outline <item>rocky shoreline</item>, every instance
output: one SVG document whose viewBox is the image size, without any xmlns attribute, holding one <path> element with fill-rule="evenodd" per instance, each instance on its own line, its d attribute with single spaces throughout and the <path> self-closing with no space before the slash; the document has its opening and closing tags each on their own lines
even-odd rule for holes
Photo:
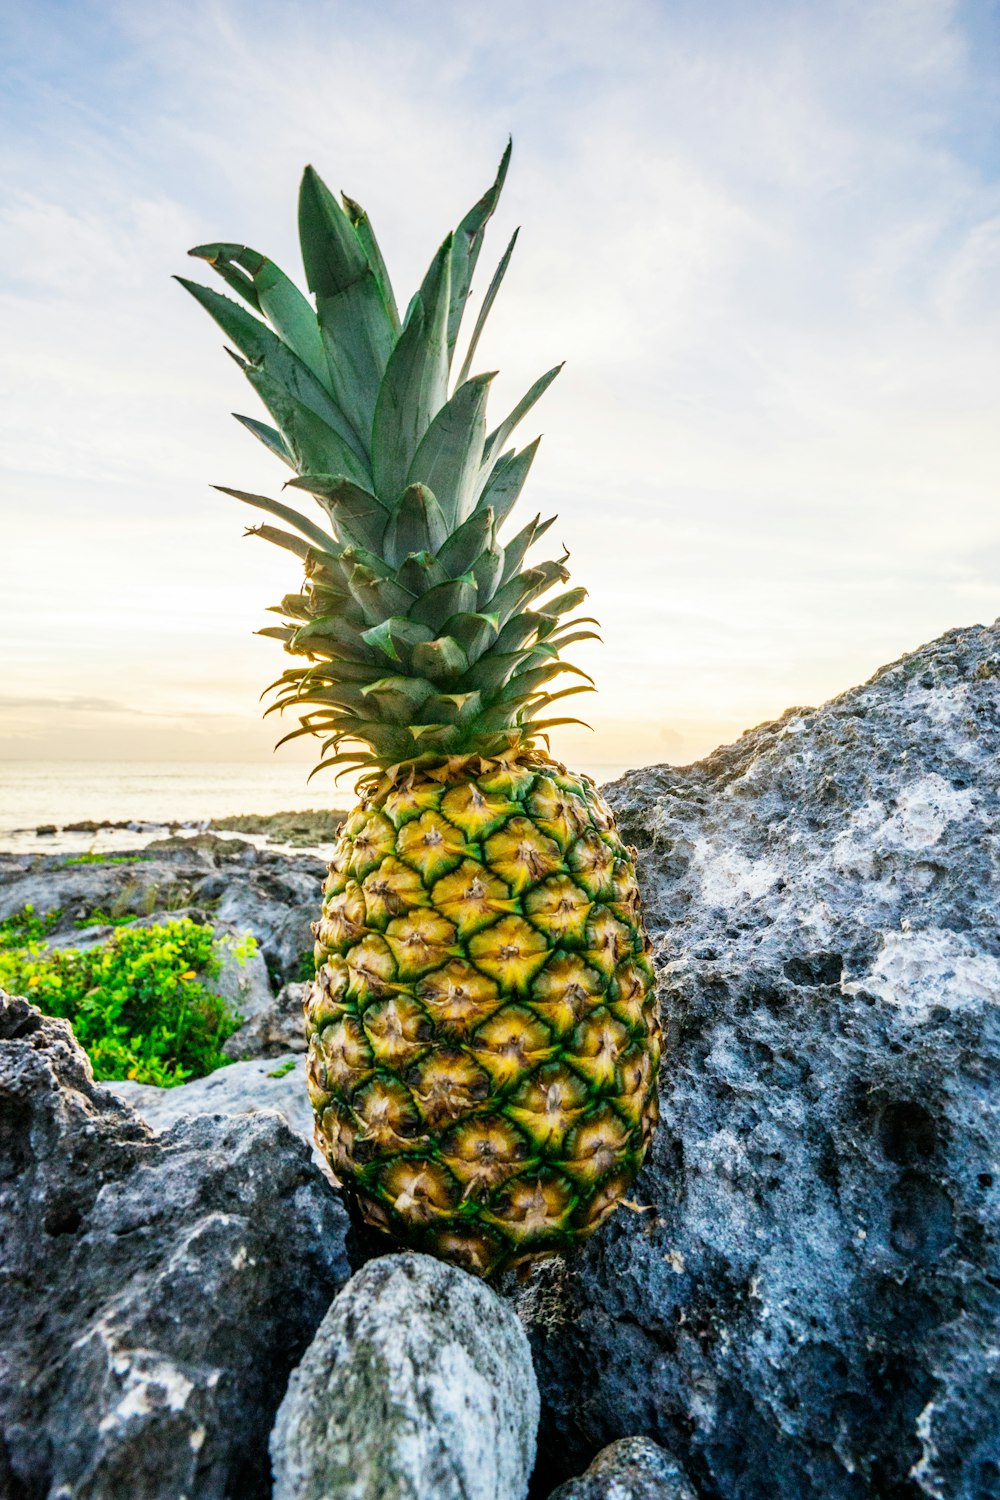
<svg viewBox="0 0 1000 1500">
<path fill-rule="evenodd" d="M 42 840 L 62 835 L 129 833 L 135 835 L 167 837 L 188 836 L 199 833 L 240 834 L 255 836 L 268 844 L 305 848 L 324 847 L 333 842 L 347 810 L 307 810 L 261 814 L 241 814 L 196 822 L 170 819 L 156 823 L 132 819 L 112 821 L 86 819 L 58 825 L 54 823 L 39 824 L 32 829 L 13 829 L 14 834 L 33 833 Z"/>
<path fill-rule="evenodd" d="M 692 767 L 634 771 L 605 790 L 638 857 L 667 1037 L 661 1080 L 661 1125 L 632 1197 L 583 1249 L 488 1288 L 452 1268 L 357 1237 L 311 1145 L 297 1013 L 325 865 L 316 855 L 257 846 L 237 827 L 153 840 L 137 857 L 82 864 L 53 855 L 0 855 L 0 920 L 28 905 L 61 913 L 46 942 L 101 940 L 88 914 L 195 913 L 225 934 L 254 933 L 260 960 L 239 978 L 245 1026 L 226 1044 L 234 1064 L 176 1089 L 96 1084 L 69 1028 L 15 997 L 0 998 L 0 1316 L 13 1331 L 0 1372 L 0 1495 L 210 1500 L 351 1496 L 359 1499 L 632 1500 L 982 1500 L 1000 1493 L 1000 896 L 1000 625 L 950 632 L 817 710 L 794 709 Z"/>
</svg>

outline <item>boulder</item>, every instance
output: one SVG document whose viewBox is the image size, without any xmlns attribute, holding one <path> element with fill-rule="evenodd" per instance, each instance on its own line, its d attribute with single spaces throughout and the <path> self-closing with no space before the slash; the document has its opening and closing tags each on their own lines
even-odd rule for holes
<svg viewBox="0 0 1000 1500">
<path fill-rule="evenodd" d="M 307 982 L 290 982 L 282 987 L 277 996 L 261 1008 L 236 1032 L 223 1045 L 223 1053 L 235 1059 L 262 1058 L 275 1058 L 291 1052 L 306 1052 L 306 1044 L 304 1020 L 305 997 L 310 987 Z"/>
<path fill-rule="evenodd" d="M 273 1058 L 259 1058 L 227 1065 L 206 1076 L 175 1087 L 165 1088 L 125 1080 L 108 1082 L 103 1086 L 131 1105 L 154 1131 L 161 1133 L 178 1122 L 206 1114 L 220 1119 L 227 1116 L 245 1116 L 260 1111 L 277 1111 L 293 1131 L 308 1144 L 325 1175 L 330 1172 L 325 1159 L 313 1145 L 314 1118 L 306 1087 L 305 1058 L 297 1053 Z"/>
<path fill-rule="evenodd" d="M 635 771 L 605 790 L 638 857 L 647 919 L 655 945 L 667 1042 L 661 1078 L 661 1125 L 632 1197 L 573 1259 L 539 1265 L 525 1285 L 507 1288 L 530 1330 L 543 1403 L 542 1468 L 549 1485 L 581 1470 L 602 1443 L 640 1433 L 673 1451 L 700 1492 L 724 1500 L 982 1499 L 1000 1490 L 1000 925 L 1000 625 L 953 631 L 817 710 L 793 709 L 694 766 Z"/>
<path fill-rule="evenodd" d="M 343 1252 L 345 1214 L 302 1143 L 275 1112 L 180 1121 L 158 1138 L 117 1096 L 94 1083 L 88 1061 L 64 1022 L 45 1017 L 25 1001 L 0 994 L 0 1326 L 4 1329 L 0 1374 L 0 1495 L 81 1500 L 223 1500 L 232 1495 L 262 1500 L 270 1493 L 266 1440 L 287 1377 L 348 1271 Z"/>
<path fill-rule="evenodd" d="M 335 1299 L 306 1355 L 293 1374 L 270 1441 L 277 1500 L 524 1500 L 534 1460 L 538 1397 L 527 1340 L 518 1319 L 484 1284 L 458 1269 L 420 1254 L 394 1254 L 369 1262 Z"/>
<path fill-rule="evenodd" d="M 697 1500 L 679 1464 L 668 1453 L 647 1438 L 632 1437 L 619 1440 L 603 1449 L 592 1462 L 584 1475 L 567 1482 L 552 1493 L 548 1500 Z"/>
</svg>

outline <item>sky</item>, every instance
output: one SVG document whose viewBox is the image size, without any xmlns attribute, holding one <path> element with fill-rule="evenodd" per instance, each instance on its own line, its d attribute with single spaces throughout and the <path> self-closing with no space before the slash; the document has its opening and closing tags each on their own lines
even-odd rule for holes
<svg viewBox="0 0 1000 1500">
<path fill-rule="evenodd" d="M 253 244 L 301 280 L 294 225 L 298 180 L 306 161 L 367 208 L 404 304 L 439 242 L 489 183 L 509 132 L 514 160 L 476 277 L 480 294 L 515 224 L 523 229 L 478 362 L 500 370 L 491 407 L 498 418 L 542 371 L 564 358 L 567 367 L 520 432 L 545 437 L 520 509 L 560 517 L 548 536 L 570 549 L 573 580 L 587 586 L 604 642 L 577 648 L 600 693 L 574 701 L 595 729 L 556 731 L 552 751 L 576 765 L 686 763 L 793 704 L 818 704 L 943 631 L 1000 615 L 1000 10 L 992 0 L 716 0 L 511 0 L 502 7 L 471 0 L 129 0 L 128 4 L 0 0 L 0 311 L 4 333 L 0 355 L 0 760 L 269 760 L 280 729 L 260 719 L 258 695 L 285 665 L 278 645 L 253 634 L 297 581 L 290 556 L 242 533 L 249 515 L 210 483 L 277 494 L 286 473 L 228 415 L 260 410 L 209 319 L 169 278 L 192 271 L 186 248 L 219 238 Z M 280 755 L 308 759 L 301 740 Z"/>
</svg>

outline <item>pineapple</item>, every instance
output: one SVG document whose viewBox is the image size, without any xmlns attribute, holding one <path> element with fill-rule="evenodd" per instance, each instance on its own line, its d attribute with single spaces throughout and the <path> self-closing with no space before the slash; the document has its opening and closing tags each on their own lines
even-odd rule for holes
<svg viewBox="0 0 1000 1500">
<path fill-rule="evenodd" d="M 263 254 L 226 242 L 194 248 L 241 300 L 179 278 L 222 328 L 275 425 L 238 417 L 294 473 L 286 485 L 319 503 L 310 516 L 283 500 L 224 489 L 270 518 L 249 530 L 300 558 L 305 582 L 274 609 L 283 622 L 265 629 L 295 660 L 276 683 L 272 709 L 297 711 L 301 722 L 285 739 L 309 733 L 325 741 L 318 767 L 360 772 L 360 804 L 342 826 L 316 927 L 316 977 L 307 998 L 308 1078 L 318 1140 L 357 1214 L 398 1241 L 487 1275 L 581 1241 L 615 1208 L 639 1169 L 656 1121 L 660 1035 L 633 861 L 596 786 L 548 757 L 546 730 L 567 721 L 549 706 L 591 682 L 553 689 L 560 673 L 586 677 L 559 652 L 594 633 L 577 613 L 586 591 L 566 588 L 566 558 L 527 564 L 526 555 L 551 524 L 536 516 L 506 542 L 499 538 L 539 446 L 512 447 L 511 435 L 559 371 L 552 368 L 492 431 L 484 415 L 493 374 L 471 374 L 477 345 L 514 249 L 512 238 L 484 297 L 456 377 L 450 374 L 473 271 L 507 171 L 509 144 L 493 184 L 441 246 L 402 320 L 368 216 L 351 198 L 338 202 L 310 166 L 302 180 L 298 224 L 310 300 Z"/>
</svg>

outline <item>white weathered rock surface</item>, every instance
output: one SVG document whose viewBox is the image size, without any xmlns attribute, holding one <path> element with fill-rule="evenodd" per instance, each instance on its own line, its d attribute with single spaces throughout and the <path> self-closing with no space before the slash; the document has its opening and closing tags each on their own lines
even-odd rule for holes
<svg viewBox="0 0 1000 1500">
<path fill-rule="evenodd" d="M 0 994 L 0 1495 L 6 1500 L 233 1500 L 265 1500 L 271 1495 L 266 1442 L 286 1378 L 348 1272 L 344 1249 L 346 1213 L 300 1141 L 272 1110 L 241 1117 L 182 1119 L 157 1137 L 124 1102 L 94 1082 L 88 1062 L 65 1022 L 44 1017 L 25 1000 Z"/>
<path fill-rule="evenodd" d="M 633 1437 L 619 1440 L 602 1450 L 593 1461 L 584 1475 L 567 1482 L 552 1493 L 548 1500 L 696 1500 L 695 1494 L 681 1468 L 669 1453 L 647 1438 Z"/>
<path fill-rule="evenodd" d="M 399 1254 L 370 1261 L 336 1297 L 303 1361 L 293 1373 L 271 1439 L 275 1500 L 524 1500 L 534 1461 L 538 1396 L 527 1339 L 514 1313 L 484 1285 L 464 1272 L 423 1255 Z"/>
<path fill-rule="evenodd" d="M 222 1049 L 226 1055 L 237 1060 L 257 1057 L 274 1058 L 293 1052 L 306 1052 L 306 1042 L 304 1020 L 304 1003 L 309 984 L 302 982 L 290 982 L 282 987 L 277 996 L 261 1006 L 252 1016 L 247 1012 L 248 1019 L 244 1025 L 225 1042 Z"/>
<path fill-rule="evenodd" d="M 304 1057 L 300 1054 L 288 1054 L 275 1058 L 259 1058 L 227 1065 L 204 1077 L 176 1087 L 164 1088 L 124 1080 L 108 1082 L 102 1085 L 132 1106 L 157 1133 L 167 1130 L 177 1122 L 205 1114 L 218 1117 L 245 1116 L 263 1110 L 276 1110 L 295 1133 L 308 1143 L 318 1164 L 328 1174 L 328 1165 L 313 1144 L 314 1119 L 306 1088 Z"/>
<path fill-rule="evenodd" d="M 641 1432 L 673 1451 L 702 1493 L 728 1500 L 975 1500 L 1000 1494 L 1000 773 L 1000 624 L 951 632 L 817 710 L 793 709 L 690 768 L 644 768 L 605 789 L 627 840 L 639 847 L 639 875 L 660 975 L 666 1038 L 659 1133 L 632 1196 L 645 1213 L 621 1208 L 573 1263 L 538 1267 L 527 1287 L 512 1289 L 530 1325 L 543 1401 L 542 1446 L 549 1484 L 581 1470 L 599 1444 Z"/>
</svg>

